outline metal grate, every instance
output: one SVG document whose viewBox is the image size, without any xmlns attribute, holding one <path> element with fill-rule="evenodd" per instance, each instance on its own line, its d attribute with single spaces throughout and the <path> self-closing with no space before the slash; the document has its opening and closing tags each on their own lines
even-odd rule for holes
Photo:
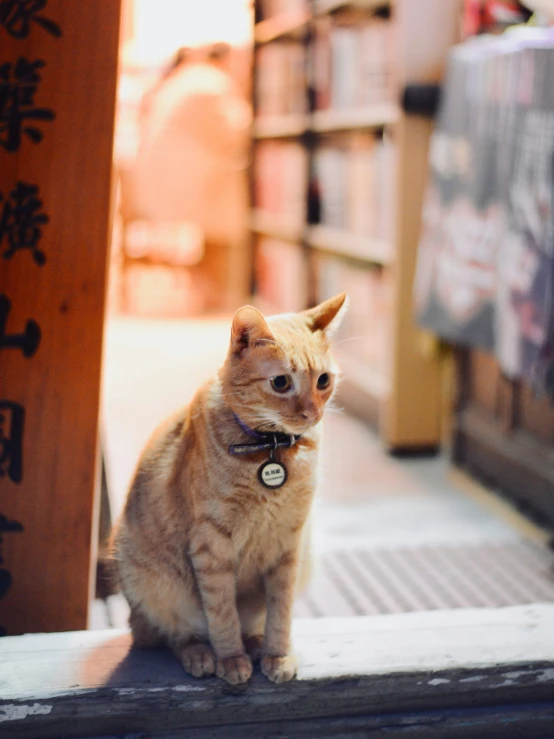
<svg viewBox="0 0 554 739">
<path fill-rule="evenodd" d="M 301 617 L 358 616 L 428 610 L 480 607 L 497 607 L 538 602 L 554 602 L 554 553 L 546 547 L 527 540 L 512 541 L 503 543 L 443 545 L 381 548 L 354 548 L 326 552 L 316 559 L 312 581 L 307 591 L 296 603 L 294 616 Z M 107 604 L 98 600 L 105 612 L 94 611 L 94 628 L 123 627 L 127 625 L 128 607 L 122 595 L 109 597 Z"/>
<path fill-rule="evenodd" d="M 346 616 L 381 614 L 413 611 L 478 607 L 497 607 L 520 604 L 554 601 L 554 555 L 550 550 L 531 541 L 522 541 L 490 544 L 367 549 L 340 550 L 324 553 L 316 563 L 314 577 L 307 592 L 297 601 L 295 615 L 301 617 Z"/>
</svg>

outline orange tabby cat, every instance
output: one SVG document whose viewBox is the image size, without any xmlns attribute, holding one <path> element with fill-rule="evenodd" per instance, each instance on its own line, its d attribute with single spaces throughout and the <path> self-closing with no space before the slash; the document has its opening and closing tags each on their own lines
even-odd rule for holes
<svg viewBox="0 0 554 739">
<path fill-rule="evenodd" d="M 130 622 L 136 646 L 150 647 L 166 642 L 178 656 L 187 672 L 198 677 L 215 673 L 233 685 L 247 681 L 252 673 L 252 661 L 260 657 L 263 674 L 276 683 L 294 678 L 297 667 L 290 643 L 291 613 L 295 589 L 302 576 L 302 543 L 316 482 L 319 425 L 325 405 L 334 391 L 336 368 L 329 352 L 328 335 L 338 322 L 346 294 L 341 294 L 304 313 L 274 316 L 266 320 L 259 311 L 249 305 L 239 309 L 233 318 L 229 353 L 217 376 L 197 391 L 190 405 L 165 422 L 155 433 L 142 454 L 114 539 L 114 554 L 118 562 L 121 586 L 131 608 Z"/>
</svg>

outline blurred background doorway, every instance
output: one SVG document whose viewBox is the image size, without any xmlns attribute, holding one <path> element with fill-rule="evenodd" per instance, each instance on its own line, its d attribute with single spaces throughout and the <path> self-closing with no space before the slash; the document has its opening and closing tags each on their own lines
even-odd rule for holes
<svg viewBox="0 0 554 739">
<path fill-rule="evenodd" d="M 218 368 L 226 350 L 231 315 L 241 304 L 252 301 L 267 312 L 298 310 L 344 289 L 351 294 L 350 312 L 336 344 L 345 376 L 337 413 L 330 413 L 325 425 L 324 472 L 315 511 L 316 577 L 297 607 L 297 615 L 314 617 L 515 604 L 554 599 L 549 536 L 451 465 L 450 451 L 454 404 L 453 356 L 446 346 L 419 329 L 413 313 L 413 284 L 433 129 L 431 116 L 411 115 L 399 104 L 406 83 L 439 83 L 450 47 L 462 38 L 463 0 L 283 0 L 190 2 L 165 0 L 124 0 L 114 158 L 114 210 L 101 424 L 111 518 L 117 518 L 140 451 L 155 426 L 180 405 Z M 106 594 L 95 602 L 95 626 L 125 626 L 127 613 L 122 597 Z"/>
</svg>

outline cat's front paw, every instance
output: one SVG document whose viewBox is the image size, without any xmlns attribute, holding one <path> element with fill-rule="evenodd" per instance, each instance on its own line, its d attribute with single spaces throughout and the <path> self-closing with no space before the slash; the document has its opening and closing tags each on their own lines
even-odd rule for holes
<svg viewBox="0 0 554 739">
<path fill-rule="evenodd" d="M 298 663 L 296 657 L 292 653 L 284 656 L 263 656 L 261 662 L 261 667 L 263 674 L 267 676 L 272 682 L 279 683 L 289 681 L 297 675 Z"/>
<path fill-rule="evenodd" d="M 250 678 L 252 674 L 252 662 L 248 656 L 245 654 L 240 656 L 218 659 L 216 669 L 216 675 L 232 685 L 235 685 L 247 682 Z"/>
<path fill-rule="evenodd" d="M 207 644 L 199 643 L 194 643 L 188 645 L 181 650 L 180 657 L 184 669 L 190 674 L 197 678 L 213 675 L 216 669 L 214 652 Z"/>
</svg>

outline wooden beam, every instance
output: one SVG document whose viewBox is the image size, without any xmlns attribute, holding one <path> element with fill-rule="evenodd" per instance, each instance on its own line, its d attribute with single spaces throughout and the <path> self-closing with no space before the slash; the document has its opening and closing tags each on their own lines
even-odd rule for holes
<svg viewBox="0 0 554 739">
<path fill-rule="evenodd" d="M 554 724 L 554 604 L 505 608 L 426 612 L 364 618 L 299 620 L 294 623 L 294 642 L 300 661 L 299 679 L 285 685 L 273 686 L 257 671 L 249 684 L 235 689 L 216 678 L 200 680 L 189 678 L 169 651 L 131 651 L 128 631 L 108 631 L 10 637 L 0 640 L 0 733 L 3 738 L 33 739 L 75 737 L 103 737 L 137 732 L 154 737 L 267 737 L 282 736 L 315 737 L 376 736 L 421 738 L 426 737 L 542 737 L 551 735 Z"/>
</svg>

